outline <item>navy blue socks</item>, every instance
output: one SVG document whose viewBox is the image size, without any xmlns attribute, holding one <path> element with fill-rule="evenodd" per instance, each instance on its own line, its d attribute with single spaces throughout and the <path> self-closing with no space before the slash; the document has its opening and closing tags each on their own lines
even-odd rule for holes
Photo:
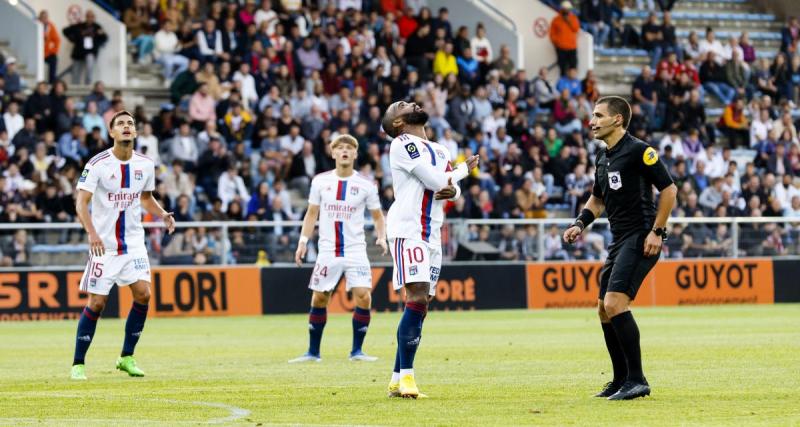
<svg viewBox="0 0 800 427">
<path fill-rule="evenodd" d="M 125 337 L 121 354 L 122 357 L 133 355 L 136 346 L 142 333 L 147 316 L 148 306 L 147 304 L 140 304 L 134 301 L 127 319 L 125 327 Z"/>
<path fill-rule="evenodd" d="M 364 340 L 367 333 L 369 324 L 371 319 L 371 313 L 369 309 L 364 309 L 359 307 L 355 307 L 352 320 L 353 334 L 353 342 L 351 354 L 354 354 L 361 351 Z"/>
<path fill-rule="evenodd" d="M 100 316 L 100 313 L 92 311 L 89 307 L 85 307 L 79 320 L 77 331 L 73 365 L 81 364 L 85 364 L 85 356 L 90 346 L 92 340 L 95 333 L 97 322 Z"/>
<path fill-rule="evenodd" d="M 320 354 L 320 345 L 323 332 L 327 319 L 327 308 L 320 308 L 312 307 L 309 316 L 309 346 L 308 353 L 318 357 Z"/>
</svg>

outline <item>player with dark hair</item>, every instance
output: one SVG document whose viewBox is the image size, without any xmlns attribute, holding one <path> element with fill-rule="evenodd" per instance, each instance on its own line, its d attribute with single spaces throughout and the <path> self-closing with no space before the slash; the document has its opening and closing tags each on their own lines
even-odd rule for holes
<svg viewBox="0 0 800 427">
<path fill-rule="evenodd" d="M 650 389 L 642 370 L 639 329 L 630 310 L 630 303 L 635 297 L 644 279 L 657 262 L 663 242 L 667 236 L 667 221 L 675 201 L 677 189 L 664 164 L 660 161 L 656 150 L 626 132 L 631 118 L 631 107 L 622 97 L 610 96 L 601 99 L 596 103 L 590 124 L 594 137 L 605 142 L 607 147 L 597 152 L 595 181 L 590 198 L 576 220 L 564 233 L 563 239 L 570 244 L 603 212 L 607 213 L 613 238 L 601 276 L 598 310 L 607 348 L 613 365 L 614 377 L 595 397 L 605 397 L 611 400 L 625 400 L 650 395 Z M 660 193 L 657 209 L 653 199 L 653 184 Z"/>
<path fill-rule="evenodd" d="M 123 348 L 115 367 L 135 377 L 144 376 L 144 372 L 137 367 L 133 354 L 144 327 L 150 296 L 150 268 L 141 221 L 142 209 L 163 220 L 170 234 L 174 231 L 175 222 L 172 214 L 165 211 L 151 193 L 155 190 L 155 169 L 153 160 L 133 151 L 136 135 L 135 119 L 131 113 L 123 110 L 114 114 L 109 123 L 109 133 L 114 142 L 112 148 L 103 151 L 89 160 L 78 181 L 76 209 L 77 215 L 89 237 L 90 256 L 80 283 L 80 290 L 89 293 L 88 305 L 84 308 L 78 324 L 71 378 L 75 380 L 85 380 L 85 357 L 95 333 L 97 322 L 107 302 L 109 292 L 114 285 L 130 287 L 134 300 L 126 322 Z"/>
<path fill-rule="evenodd" d="M 309 316 L 309 347 L 305 354 L 289 361 L 289 363 L 310 362 L 321 362 L 320 347 L 323 331 L 327 321 L 327 308 L 331 295 L 344 274 L 346 280 L 346 290 L 352 292 L 355 305 L 352 321 L 353 343 L 349 357 L 351 361 L 377 361 L 376 357 L 363 353 L 362 346 L 371 320 L 371 295 L 373 283 L 364 230 L 364 209 L 368 209 L 374 221 L 376 237 L 375 244 L 381 247 L 384 255 L 388 251 L 385 228 L 385 221 L 376 183 L 354 171 L 358 153 L 358 141 L 350 135 L 344 134 L 333 139 L 329 145 L 337 168 L 314 177 L 311 183 L 308 209 L 305 216 L 295 256 L 296 264 L 300 265 L 307 252 L 307 242 L 313 235 L 315 224 L 319 217 L 319 254 L 308 286 L 312 291 L 311 306 Z"/>
<path fill-rule="evenodd" d="M 429 115 L 417 104 L 401 101 L 389 105 L 382 120 L 383 129 L 392 139 L 389 156 L 395 199 L 387 215 L 387 234 L 394 263 L 393 285 L 395 290 L 405 289 L 405 309 L 397 331 L 398 344 L 394 368 L 388 390 L 389 397 L 423 398 L 416 384 L 413 368 L 414 357 L 420 342 L 423 321 L 427 313 L 429 297 L 434 295 L 440 271 L 442 254 L 440 231 L 444 216 L 444 200 L 456 200 L 461 193 L 456 183 L 467 176 L 478 163 L 478 156 L 472 156 L 453 170 L 450 165 L 450 153 L 444 146 L 427 140 L 425 128 Z"/>
</svg>

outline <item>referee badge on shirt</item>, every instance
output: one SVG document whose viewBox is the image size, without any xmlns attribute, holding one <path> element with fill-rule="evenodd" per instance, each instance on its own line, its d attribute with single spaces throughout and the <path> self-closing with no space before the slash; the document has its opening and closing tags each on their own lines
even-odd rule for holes
<svg viewBox="0 0 800 427">
<path fill-rule="evenodd" d="M 610 188 L 614 190 L 619 190 L 622 186 L 621 176 L 619 171 L 609 171 L 608 174 L 608 180 Z"/>
</svg>

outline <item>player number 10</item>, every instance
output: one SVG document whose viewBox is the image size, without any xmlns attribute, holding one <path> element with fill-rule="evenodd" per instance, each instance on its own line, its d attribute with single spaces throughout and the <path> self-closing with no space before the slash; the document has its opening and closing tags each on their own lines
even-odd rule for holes
<svg viewBox="0 0 800 427">
<path fill-rule="evenodd" d="M 409 262 L 413 262 L 420 263 L 424 261 L 424 255 L 422 249 L 418 247 L 406 249 L 406 257 Z"/>
</svg>

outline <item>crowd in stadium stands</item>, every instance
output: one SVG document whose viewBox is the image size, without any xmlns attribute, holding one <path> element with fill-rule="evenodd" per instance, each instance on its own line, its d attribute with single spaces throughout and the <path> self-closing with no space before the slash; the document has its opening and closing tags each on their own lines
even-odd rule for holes
<svg viewBox="0 0 800 427">
<path fill-rule="evenodd" d="M 140 130 L 136 150 L 154 159 L 158 166 L 157 196 L 177 220 L 298 220 L 302 216 L 291 194 L 306 196 L 311 177 L 334 167 L 326 141 L 341 133 L 351 133 L 359 141 L 358 171 L 379 184 L 384 209 L 393 199 L 387 152 L 389 141 L 380 128 L 380 118 L 387 105 L 401 99 L 418 102 L 430 115 L 430 137 L 449 148 L 457 162 L 477 152 L 484 160 L 463 185 L 463 198 L 447 206 L 447 218 L 543 218 L 558 210 L 571 217 L 591 194 L 597 143 L 590 138 L 587 127 L 595 100 L 601 95 L 592 71 L 580 77 L 566 43 L 560 79 L 548 80 L 548 70 L 519 70 L 507 46 L 494 45 L 482 24 L 473 29 L 450 22 L 446 8 L 433 12 L 422 1 L 384 0 L 321 1 L 314 7 L 298 0 L 212 2 L 202 11 L 194 1 L 134 1 L 120 6 L 137 62 L 160 64 L 172 100 L 151 118 L 142 106 L 124 105 L 121 92 L 108 93 L 102 82 L 95 82 L 89 95 L 82 99 L 66 96 L 67 84 L 50 74 L 50 82 L 21 82 L 14 58 L 0 60 L 0 168 L 0 222 L 74 222 L 74 184 L 86 161 L 109 146 L 106 123 L 116 111 L 133 107 Z M 799 25 L 795 18 L 783 30 L 783 44 L 774 60 L 757 59 L 746 33 L 722 44 L 709 27 L 702 38 L 693 32 L 685 44 L 678 40 L 667 12 L 659 23 L 653 14 L 639 31 L 622 22 L 617 0 L 583 1 L 580 5 L 581 25 L 597 35 L 597 46 L 640 46 L 652 52 L 652 64 L 643 67 L 632 88 L 633 114 L 629 131 L 658 148 L 680 189 L 674 216 L 771 216 L 800 218 L 800 145 L 791 113 L 800 87 Z M 231 258 L 241 263 L 291 260 L 297 228 L 279 226 L 272 229 L 234 229 L 230 235 Z M 149 244 L 164 262 L 217 262 L 223 247 L 219 230 L 199 228 L 181 231 L 170 239 L 152 231 Z M 670 257 L 731 254 L 731 228 L 723 225 L 675 225 L 664 251 Z M 450 246 L 458 240 L 488 241 L 499 248 L 503 259 L 537 259 L 539 229 L 472 227 L 451 235 Z M 741 226 L 741 253 L 769 254 L 797 253 L 797 226 L 766 224 Z M 555 226 L 545 231 L 545 259 L 601 258 L 609 235 L 596 227 L 572 247 L 563 246 Z M 5 264 L 24 264 L 30 257 L 30 236 L 4 236 L 0 259 Z M 86 45 L 78 39 L 72 59 L 85 61 L 80 71 L 90 77 L 101 39 Z M 718 124 L 706 122 L 706 93 L 726 106 Z M 572 5 L 565 2 L 554 20 L 574 18 Z M 52 43 L 59 32 L 44 32 Z M 48 48 L 48 64 L 57 62 Z M 659 1 L 667 10 L 673 1 Z M 103 32 L 92 25 L 94 37 Z M 61 241 L 77 238 L 65 233 Z"/>
</svg>

